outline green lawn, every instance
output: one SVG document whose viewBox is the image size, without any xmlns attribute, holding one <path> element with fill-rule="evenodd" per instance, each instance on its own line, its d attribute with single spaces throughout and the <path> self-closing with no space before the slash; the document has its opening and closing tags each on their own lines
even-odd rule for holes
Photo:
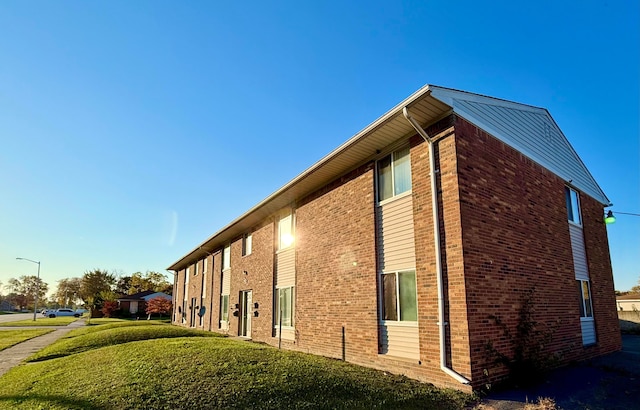
<svg viewBox="0 0 640 410">
<path fill-rule="evenodd" d="M 0 311 L 0 315 L 13 314 L 17 313 L 16 312 L 4 311 Z"/>
<path fill-rule="evenodd" d="M 43 335 L 54 330 L 52 329 L 24 329 L 20 330 L 0 330 L 0 351 L 32 338 Z"/>
<path fill-rule="evenodd" d="M 266 345 L 232 340 L 212 334 L 164 325 L 145 325 L 116 326 L 111 324 L 93 327 L 91 333 L 83 329 L 51 346 L 50 351 L 69 355 L 17 367 L 0 378 L 0 409 L 180 409 L 243 408 L 262 409 L 369 409 L 373 408 L 396 409 L 462 409 L 475 398 L 456 391 L 439 389 L 407 378 L 348 364 L 341 361 L 290 351 L 281 351 Z M 153 340 L 129 341 L 140 337 L 155 337 Z M 189 336 L 175 337 L 174 328 Z M 123 343 L 108 346 L 113 342 Z"/>
<path fill-rule="evenodd" d="M 39 316 L 35 322 L 31 319 L 19 321 L 10 322 L 2 323 L 2 327 L 8 326 L 13 327 L 36 326 L 65 326 L 79 319 L 75 317 L 62 317 L 48 318 Z"/>
</svg>

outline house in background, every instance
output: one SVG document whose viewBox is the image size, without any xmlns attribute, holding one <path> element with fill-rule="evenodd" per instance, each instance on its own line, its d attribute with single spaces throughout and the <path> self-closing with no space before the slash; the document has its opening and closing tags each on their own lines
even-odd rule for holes
<svg viewBox="0 0 640 410">
<path fill-rule="evenodd" d="M 635 294 L 631 293 L 633 294 L 628 294 L 616 297 L 616 301 L 617 307 L 619 311 L 640 311 L 640 294 Z"/>
<path fill-rule="evenodd" d="M 146 308 L 146 303 L 150 300 L 157 297 L 162 297 L 172 301 L 172 296 L 164 293 L 151 290 L 145 291 L 129 295 L 124 295 L 117 299 L 119 308 L 124 313 L 128 312 L 132 315 L 145 314 Z"/>
<path fill-rule="evenodd" d="M 428 85 L 413 94 L 270 196 L 202 242 L 168 268 L 174 271 L 174 324 L 235 335 L 281 347 L 336 358 L 467 391 L 504 378 L 508 370 L 495 362 L 486 345 L 509 357 L 515 348 L 503 325 L 515 334 L 520 309 L 529 305 L 533 320 L 551 338 L 544 351 L 563 364 L 619 350 L 621 346 L 604 214 L 609 201 L 546 109 L 466 92 Z"/>
<path fill-rule="evenodd" d="M 3 300 L 1 301 L 0 302 L 0 311 L 7 312 L 12 312 L 17 310 L 17 308 L 9 302 L 7 300 Z"/>
</svg>

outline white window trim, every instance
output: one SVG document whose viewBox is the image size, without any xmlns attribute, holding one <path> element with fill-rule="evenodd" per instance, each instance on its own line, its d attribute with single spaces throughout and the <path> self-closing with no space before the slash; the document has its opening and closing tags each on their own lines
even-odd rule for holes
<svg viewBox="0 0 640 410">
<path fill-rule="evenodd" d="M 381 201 L 379 199 L 380 194 L 379 189 L 379 162 L 383 159 L 389 156 L 391 157 L 391 171 L 392 191 L 395 192 L 395 169 L 394 165 L 395 161 L 395 153 L 406 148 L 409 148 L 409 163 L 411 168 L 411 148 L 409 144 L 402 144 L 386 154 L 381 156 L 376 160 L 375 171 L 375 198 L 378 205 L 383 205 L 392 201 L 404 197 L 402 196 L 410 195 L 412 190 L 413 184 L 413 178 L 411 178 L 411 186 L 409 190 L 396 195 L 394 194 L 389 198 L 385 199 Z M 411 172 L 411 177 L 414 175 Z"/>
<path fill-rule="evenodd" d="M 227 271 L 231 269 L 230 263 L 231 261 L 231 248 L 230 243 L 223 248 L 222 255 L 222 272 Z M 226 249 L 229 249 L 228 253 L 228 257 L 225 258 L 225 255 Z"/>
<path fill-rule="evenodd" d="M 382 206 L 386 204 L 390 203 L 408 196 L 412 195 L 412 189 L 409 190 L 397 195 L 379 202 L 378 203 L 379 206 Z"/>
<path fill-rule="evenodd" d="M 252 254 L 252 241 L 253 237 L 252 233 L 247 233 L 243 235 L 242 240 L 242 255 L 243 257 L 248 256 Z M 248 244 L 249 246 L 246 245 Z"/>
<path fill-rule="evenodd" d="M 277 226 L 277 249 L 276 254 L 290 249 L 294 249 L 296 244 L 295 221 L 295 214 L 292 210 L 286 214 L 281 215 L 278 219 Z M 290 216 L 290 233 L 293 239 L 291 244 L 284 248 L 281 247 L 280 224 L 281 221 Z"/>
<path fill-rule="evenodd" d="M 280 289 L 292 289 L 291 306 L 292 318 L 291 318 L 294 324 L 293 326 L 284 325 L 280 326 L 277 322 L 280 320 L 279 316 L 279 312 L 274 312 L 274 329 L 282 328 L 284 330 L 295 330 L 295 297 L 296 293 L 295 291 L 296 285 L 283 285 L 275 288 L 276 290 L 276 295 L 278 300 L 275 304 L 279 304 L 279 297 L 280 297 L 279 293 Z"/>
<path fill-rule="evenodd" d="M 576 190 L 569 186 L 565 186 L 569 191 L 569 201 L 571 208 L 572 214 L 576 214 L 573 208 L 573 204 L 571 200 L 571 192 L 575 193 L 577 202 L 577 215 L 580 222 L 578 223 L 574 221 L 568 219 L 568 214 L 567 217 L 567 221 L 571 224 L 579 227 L 583 227 L 583 218 L 581 210 L 581 204 L 580 193 Z M 566 196 L 565 199 L 566 201 Z"/>
<path fill-rule="evenodd" d="M 416 268 L 410 268 L 404 269 L 389 271 L 379 272 L 380 290 L 379 317 L 382 318 L 384 314 L 384 294 L 382 282 L 382 275 L 395 274 L 396 278 L 395 280 L 396 302 L 396 314 L 399 320 L 390 320 L 380 319 L 380 323 L 385 325 L 392 324 L 410 324 L 410 327 L 418 326 L 418 320 L 414 321 L 403 321 L 399 319 L 401 317 L 400 306 L 399 280 L 398 275 L 405 272 L 414 272 L 414 275 L 416 283 L 416 310 L 418 310 L 417 279 L 417 273 Z"/>
</svg>

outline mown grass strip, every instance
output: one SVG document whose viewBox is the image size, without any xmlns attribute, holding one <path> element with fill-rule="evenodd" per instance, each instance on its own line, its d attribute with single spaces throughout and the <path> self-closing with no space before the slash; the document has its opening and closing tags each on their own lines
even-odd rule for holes
<svg viewBox="0 0 640 410">
<path fill-rule="evenodd" d="M 38 317 L 35 322 L 31 319 L 19 321 L 10 322 L 2 323 L 2 327 L 14 327 L 37 326 L 65 326 L 79 319 L 79 318 L 68 316 L 70 317 L 58 317 L 52 318 L 42 317 Z"/>
<path fill-rule="evenodd" d="M 25 409 L 35 408 L 58 409 L 121 409 L 125 408 L 166 409 L 188 408 L 193 410 L 218 408 L 285 409 L 463 409 L 475 398 L 457 391 L 438 389 L 432 385 L 331 359 L 290 351 L 280 351 L 269 346 L 220 338 L 197 338 L 191 337 L 141 341 L 100 348 L 61 358 L 14 368 L 0 379 L 0 408 Z M 135 328 L 110 329 L 123 332 Z"/>
<path fill-rule="evenodd" d="M 24 329 L 20 330 L 0 330 L 0 351 L 25 341 L 45 334 L 53 331 L 55 329 Z"/>
<path fill-rule="evenodd" d="M 159 321 L 136 321 L 124 320 L 126 321 L 108 322 L 104 322 L 91 326 L 87 326 L 78 328 L 73 330 L 65 335 L 64 338 L 71 338 L 83 335 L 102 331 L 110 329 L 128 327 L 148 326 L 161 325 L 168 326 L 167 324 Z"/>
<path fill-rule="evenodd" d="M 220 335 L 210 332 L 199 331 L 167 325 L 161 326 L 155 325 L 119 327 L 113 328 L 106 328 L 110 325 L 104 325 L 96 328 L 94 332 L 72 335 L 72 337 L 59 340 L 55 343 L 46 347 L 28 358 L 27 362 L 41 361 L 70 355 L 107 346 L 127 343 L 136 341 L 163 338 L 192 337 L 221 337 Z M 82 333 L 87 329 L 79 329 L 75 332 Z"/>
</svg>

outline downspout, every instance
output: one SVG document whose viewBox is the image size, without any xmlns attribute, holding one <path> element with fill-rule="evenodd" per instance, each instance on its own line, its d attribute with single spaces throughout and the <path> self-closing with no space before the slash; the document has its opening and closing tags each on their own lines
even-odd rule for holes
<svg viewBox="0 0 640 410">
<path fill-rule="evenodd" d="M 438 295 L 438 318 L 440 349 L 440 369 L 461 383 L 466 384 L 471 384 L 469 380 L 446 365 L 446 343 L 444 313 L 444 299 L 443 276 L 441 256 L 441 242 L 439 226 L 438 199 L 437 193 L 435 163 L 434 144 L 432 140 L 414 118 L 409 113 L 407 107 L 403 107 L 403 115 L 416 131 L 427 143 L 429 148 L 430 170 L 430 178 L 432 202 L 434 237 L 436 272 Z"/>
</svg>

